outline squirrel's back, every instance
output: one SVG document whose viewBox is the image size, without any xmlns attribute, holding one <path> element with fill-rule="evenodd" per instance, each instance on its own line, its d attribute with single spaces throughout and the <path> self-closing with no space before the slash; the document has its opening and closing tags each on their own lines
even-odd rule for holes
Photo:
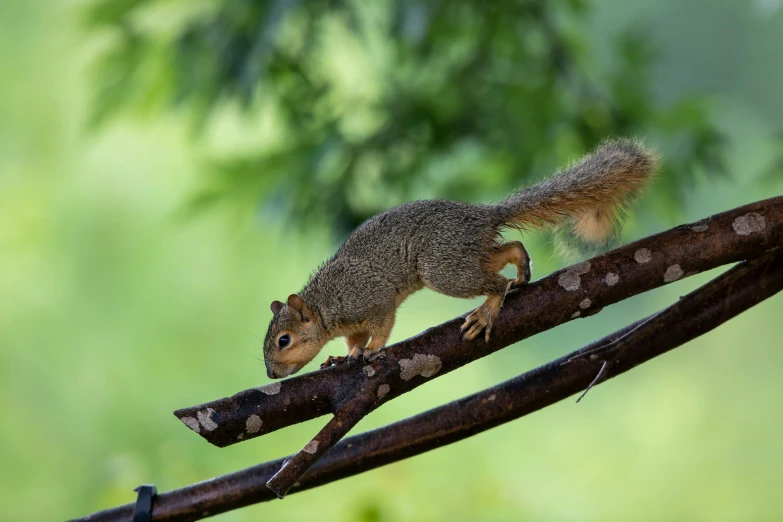
<svg viewBox="0 0 783 522">
<path fill-rule="evenodd" d="M 406 203 L 372 217 L 354 231 L 334 257 L 369 257 L 390 262 L 394 260 L 415 264 L 419 255 L 434 250 L 455 254 L 468 247 L 462 243 L 472 242 L 476 249 L 484 249 L 498 237 L 498 229 L 504 226 L 520 228 L 538 228 L 566 224 L 579 240 L 586 243 L 604 243 L 618 229 L 624 206 L 633 199 L 655 174 L 657 156 L 636 139 L 606 140 L 592 152 L 562 171 L 534 186 L 522 189 L 497 204 L 490 205 L 441 200 L 423 200 Z"/>
<path fill-rule="evenodd" d="M 397 206 L 370 218 L 354 231 L 336 253 L 334 257 L 349 256 L 377 255 L 378 250 L 392 252 L 412 261 L 417 253 L 439 243 L 451 244 L 456 236 L 471 236 L 476 233 L 501 224 L 500 217 L 495 206 L 445 200 L 417 200 Z M 368 249 L 369 244 L 376 248 Z"/>
<path fill-rule="evenodd" d="M 420 200 L 406 203 L 369 218 L 352 233 L 334 255 L 314 273 L 302 291 L 302 297 L 308 298 L 323 310 L 327 322 L 349 322 L 374 312 L 386 310 L 388 301 L 401 299 L 424 286 L 434 286 L 434 281 L 442 279 L 457 287 L 471 278 L 470 273 L 483 258 L 487 248 L 493 244 L 496 229 L 501 223 L 496 206 L 441 200 Z"/>
</svg>

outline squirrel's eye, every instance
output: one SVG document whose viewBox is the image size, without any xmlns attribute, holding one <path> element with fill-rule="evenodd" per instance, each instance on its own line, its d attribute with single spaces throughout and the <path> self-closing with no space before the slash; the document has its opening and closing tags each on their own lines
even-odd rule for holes
<svg viewBox="0 0 783 522">
<path fill-rule="evenodd" d="M 286 335 L 281 336 L 278 341 L 279 347 L 282 349 L 286 347 L 290 342 L 290 337 L 288 334 L 284 334 Z"/>
</svg>

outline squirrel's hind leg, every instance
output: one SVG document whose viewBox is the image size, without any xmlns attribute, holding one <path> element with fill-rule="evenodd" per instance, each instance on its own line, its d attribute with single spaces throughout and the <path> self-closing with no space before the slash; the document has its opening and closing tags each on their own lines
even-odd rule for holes
<svg viewBox="0 0 783 522">
<path fill-rule="evenodd" d="M 467 340 L 473 339 L 484 329 L 485 335 L 485 342 L 489 340 L 490 335 L 494 321 L 498 314 L 504 300 L 505 293 L 508 289 L 527 284 L 531 278 L 531 267 L 530 258 L 522 243 L 518 241 L 515 241 L 493 246 L 488 253 L 489 261 L 488 269 L 494 273 L 489 277 L 488 285 L 484 293 L 488 298 L 481 306 L 469 314 L 461 328 L 464 333 L 463 338 Z M 508 280 L 498 273 L 508 264 L 514 264 L 517 269 L 517 279 Z"/>
<path fill-rule="evenodd" d="M 519 240 L 493 246 L 489 254 L 491 271 L 498 272 L 508 264 L 514 264 L 517 269 L 517 278 L 510 281 L 510 287 L 514 288 L 528 283 L 531 278 L 531 263 L 530 258 L 523 244 Z"/>
</svg>

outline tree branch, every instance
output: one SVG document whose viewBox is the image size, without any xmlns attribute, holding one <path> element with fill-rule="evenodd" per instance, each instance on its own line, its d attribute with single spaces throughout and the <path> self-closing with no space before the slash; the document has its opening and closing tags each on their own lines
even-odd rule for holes
<svg viewBox="0 0 783 522">
<path fill-rule="evenodd" d="M 367 394 L 358 394 L 355 398 L 336 412 L 334 416 L 318 434 L 315 438 L 297 453 L 285 461 L 278 472 L 266 484 L 279 498 L 283 498 L 287 492 L 298 480 L 319 458 L 336 444 L 343 437 L 365 416 L 372 410 L 375 397 L 368 398 Z"/>
<path fill-rule="evenodd" d="M 629 326 L 579 350 L 489 389 L 381 428 L 348 438 L 337 445 L 307 472 L 291 492 L 301 491 L 401 460 L 468 437 L 543 408 L 579 392 L 589 384 L 601 366 L 600 358 L 590 357 L 604 347 L 624 338 L 624 348 L 606 378 L 612 378 L 709 331 L 783 289 L 783 252 L 777 249 L 759 258 L 742 263 L 657 314 Z M 275 494 L 264 486 L 285 462 L 280 459 L 160 495 L 154 504 L 154 520 L 169 521 L 195 520 L 241 507 L 275 498 Z M 78 519 L 87 522 L 131 521 L 133 505 L 129 504 Z"/>
<path fill-rule="evenodd" d="M 495 323 L 492 337 L 488 343 L 481 339 L 466 342 L 461 339 L 458 318 L 388 348 L 371 365 L 356 361 L 240 393 L 230 398 L 176 411 L 175 415 L 192 429 L 217 446 L 226 446 L 331 412 L 338 416 L 320 434 L 294 456 L 269 486 L 282 496 L 310 466 L 360 419 L 382 403 L 409 391 L 433 377 L 442 375 L 511 344 L 575 318 L 597 313 L 602 307 L 681 278 L 728 263 L 754 257 L 783 242 L 783 196 L 744 206 L 692 224 L 678 227 L 567 268 L 508 294 L 502 311 Z"/>
<path fill-rule="evenodd" d="M 212 444 L 223 447 L 335 411 L 359 393 L 378 396 L 375 407 L 426 382 L 509 345 L 578 317 L 585 317 L 596 313 L 606 306 L 681 278 L 731 263 L 752 258 L 783 242 L 783 196 L 748 205 L 655 235 L 554 273 L 508 294 L 489 343 L 479 339 L 463 341 L 460 334 L 461 316 L 385 349 L 379 359 L 367 365 L 358 360 L 241 392 L 231 397 L 175 411 L 177 417 Z"/>
</svg>

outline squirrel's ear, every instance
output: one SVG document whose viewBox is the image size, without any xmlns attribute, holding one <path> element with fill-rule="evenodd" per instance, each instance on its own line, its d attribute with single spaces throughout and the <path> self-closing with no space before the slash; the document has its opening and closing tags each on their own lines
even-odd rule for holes
<svg viewBox="0 0 783 522">
<path fill-rule="evenodd" d="M 288 297 L 287 302 L 290 310 L 297 312 L 301 316 L 301 320 L 308 322 L 313 318 L 311 311 L 304 302 L 301 297 L 296 294 L 292 294 Z"/>
<path fill-rule="evenodd" d="M 290 308 L 299 312 L 301 312 L 304 306 L 304 301 L 299 296 L 295 294 L 291 294 L 287 299 L 287 303 Z"/>
<path fill-rule="evenodd" d="M 279 301 L 276 300 L 271 303 L 270 308 L 274 315 L 277 315 L 282 308 L 283 307 L 283 303 Z"/>
</svg>

